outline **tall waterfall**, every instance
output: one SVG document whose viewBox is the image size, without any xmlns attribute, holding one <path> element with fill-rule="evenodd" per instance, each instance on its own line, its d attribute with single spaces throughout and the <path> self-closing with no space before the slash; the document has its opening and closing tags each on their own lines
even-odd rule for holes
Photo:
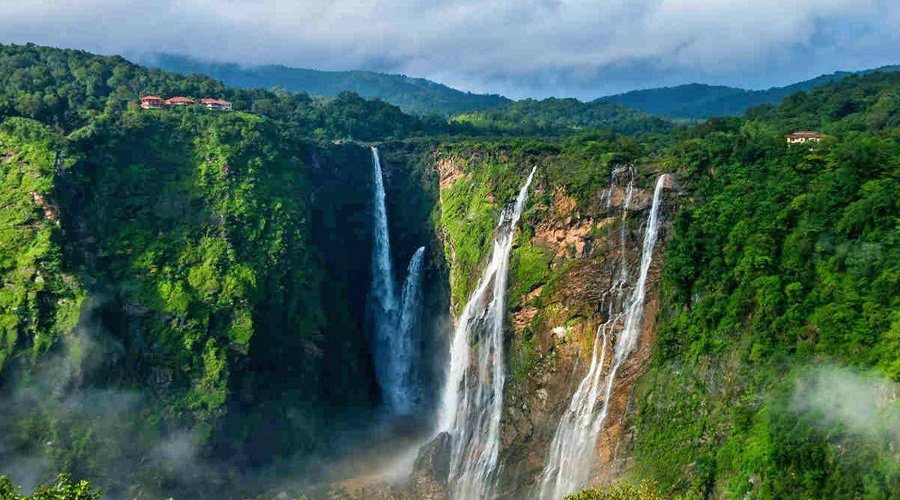
<svg viewBox="0 0 900 500">
<path fill-rule="evenodd" d="M 422 264 L 424 247 L 418 249 L 412 257 L 402 296 L 398 301 L 393 274 L 383 176 L 378 149 L 372 146 L 373 183 L 374 187 L 374 213 L 371 300 L 374 308 L 373 321 L 374 325 L 373 346 L 376 374 L 387 407 L 393 414 L 410 414 L 419 400 L 418 387 L 413 368 L 413 364 L 417 358 L 413 338 L 416 334 L 416 321 L 418 313 Z"/>
<path fill-rule="evenodd" d="M 458 319 L 451 344 L 450 365 L 439 420 L 440 429 L 451 431 L 451 457 L 449 483 L 451 497 L 459 499 L 488 498 L 492 496 L 499 450 L 499 432 L 502 407 L 502 395 L 505 379 L 503 359 L 503 326 L 508 263 L 517 224 L 525 205 L 529 187 L 537 167 L 531 171 L 519 192 L 514 205 L 505 207 L 501 216 L 489 263 Z M 470 355 L 474 355 L 475 364 L 470 366 Z"/>
<path fill-rule="evenodd" d="M 653 252 L 658 237 L 661 194 L 667 178 L 666 173 L 657 180 L 643 241 L 639 273 L 626 303 L 622 305 L 628 276 L 627 265 L 625 261 L 624 220 L 627 216 L 632 190 L 629 184 L 623 215 L 621 243 L 622 247 L 621 269 L 603 298 L 608 320 L 598 328 L 593 345 L 592 361 L 587 374 L 581 382 L 559 424 L 549 451 L 546 465 L 542 475 L 540 497 L 544 499 L 559 499 L 582 488 L 587 482 L 594 462 L 596 441 L 608 415 L 609 404 L 617 372 L 636 346 L 641 333 L 647 277 L 652 262 Z M 615 339 L 614 354 L 610 365 L 603 378 L 608 339 L 618 325 L 623 325 Z M 598 400 L 602 390 L 602 403 L 598 406 Z"/>
<path fill-rule="evenodd" d="M 421 283 L 421 277 L 425 247 L 419 247 L 410 260 L 407 271 L 407 275 L 402 291 L 400 315 L 396 332 L 395 355 L 393 375 L 392 379 L 399 388 L 398 395 L 398 409 L 405 413 L 409 413 L 417 407 L 421 401 L 421 396 L 418 383 L 419 353 L 417 342 L 420 329 L 421 303 L 422 294 Z"/>
</svg>

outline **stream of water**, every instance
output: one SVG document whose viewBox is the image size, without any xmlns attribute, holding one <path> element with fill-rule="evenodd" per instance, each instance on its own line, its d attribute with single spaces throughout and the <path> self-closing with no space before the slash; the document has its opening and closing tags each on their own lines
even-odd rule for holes
<svg viewBox="0 0 900 500">
<path fill-rule="evenodd" d="M 451 345 L 450 362 L 445 391 L 439 416 L 440 429 L 451 431 L 451 457 L 448 483 L 451 497 L 457 499 L 483 499 L 492 497 L 500 445 L 499 435 L 505 372 L 503 356 L 503 328 L 508 264 L 517 224 L 526 203 L 529 188 L 537 167 L 531 171 L 518 193 L 515 203 L 504 208 L 497 230 L 489 263 L 458 319 Z"/>
<path fill-rule="evenodd" d="M 569 406 L 558 425 L 541 478 L 540 498 L 545 499 L 559 499 L 584 487 L 588 481 L 595 458 L 595 445 L 608 415 L 610 400 L 618 371 L 636 346 L 642 330 L 646 284 L 659 231 L 661 198 L 667 175 L 662 175 L 657 181 L 643 239 L 640 267 L 627 301 L 622 303 L 628 283 L 628 271 L 625 256 L 624 227 L 631 201 L 632 185 L 629 183 L 622 215 L 621 236 L 621 269 L 603 297 L 606 321 L 599 326 L 594 341 L 590 368 L 572 398 Z M 605 373 L 607 343 L 611 335 L 615 335 L 614 355 Z"/>
</svg>

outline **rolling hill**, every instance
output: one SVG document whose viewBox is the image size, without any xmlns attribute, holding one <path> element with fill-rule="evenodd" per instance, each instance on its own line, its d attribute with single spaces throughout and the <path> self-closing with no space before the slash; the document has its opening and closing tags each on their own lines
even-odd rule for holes
<svg viewBox="0 0 900 500">
<path fill-rule="evenodd" d="M 426 79 L 367 71 L 326 71 L 286 67 L 282 65 L 243 66 L 233 63 L 207 62 L 179 55 L 158 54 L 139 60 L 142 64 L 183 74 L 200 73 L 221 81 L 229 86 L 244 88 L 265 88 L 280 87 L 293 92 L 304 92 L 312 95 L 332 97 L 348 90 L 366 98 L 377 98 L 400 107 L 404 112 L 422 115 L 437 115 L 446 116 L 491 108 L 511 101 L 499 95 L 475 94 L 461 91 Z"/>
<path fill-rule="evenodd" d="M 887 72 L 900 70 L 900 66 L 887 66 L 859 72 L 836 72 L 786 86 L 769 88 L 764 90 L 749 90 L 735 87 L 710 85 L 695 83 L 683 85 L 632 91 L 603 98 L 604 101 L 625 105 L 648 113 L 684 119 L 703 119 L 715 116 L 739 116 L 752 107 L 767 104 L 777 105 L 785 98 L 798 92 L 811 90 L 842 79 L 854 74 L 882 71 Z"/>
</svg>

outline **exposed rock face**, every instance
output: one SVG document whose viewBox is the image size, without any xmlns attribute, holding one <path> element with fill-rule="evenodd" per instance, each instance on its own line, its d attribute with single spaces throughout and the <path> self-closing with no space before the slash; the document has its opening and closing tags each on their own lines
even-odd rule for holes
<svg viewBox="0 0 900 500">
<path fill-rule="evenodd" d="M 508 372 L 501 423 L 501 449 L 498 491 L 499 498 L 530 498 L 536 495 L 547 454 L 561 416 L 568 407 L 573 394 L 589 367 L 592 348 L 598 326 L 608 320 L 601 308 L 604 293 L 609 289 L 620 268 L 623 237 L 626 249 L 624 256 L 632 275 L 639 264 L 644 227 L 653 192 L 636 187 L 629 194 L 626 188 L 617 186 L 598 192 L 586 203 L 581 203 L 563 187 L 536 181 L 533 190 L 532 203 L 522 234 L 529 234 L 531 246 L 545 249 L 549 257 L 550 278 L 521 296 L 511 298 L 508 314 L 508 340 L 505 354 Z M 631 465 L 628 452 L 632 438 L 630 423 L 631 397 L 635 383 L 642 374 L 654 343 L 662 244 L 658 244 L 648 280 L 641 339 L 638 347 L 618 371 L 606 422 L 596 444 L 597 460 L 591 479 L 591 485 L 604 485 L 621 477 Z M 407 492 L 415 498 L 446 498 L 449 436 L 443 435 L 421 450 Z M 442 189 L 467 174 L 466 161 L 478 161 L 450 156 L 436 161 Z M 609 338 L 607 359 L 611 359 L 615 338 Z M 628 213 L 623 234 L 622 210 L 627 205 Z"/>
<path fill-rule="evenodd" d="M 441 190 L 449 186 L 455 181 L 463 176 L 464 176 L 463 169 L 458 158 L 454 157 L 445 157 L 438 160 L 436 164 L 439 175 L 439 183 Z"/>
<path fill-rule="evenodd" d="M 426 500 L 442 500 L 447 497 L 447 482 L 450 466 L 450 435 L 444 432 L 439 434 L 436 438 L 421 448 L 417 457 L 410 480 L 410 489 L 415 498 Z"/>
<path fill-rule="evenodd" d="M 510 380 L 507 386 L 502 427 L 502 469 L 499 489 L 501 498 L 521 498 L 535 495 L 546 459 L 546 455 L 560 418 L 569 404 L 573 393 L 588 369 L 596 328 L 607 319 L 600 310 L 601 294 L 608 290 L 621 257 L 620 210 L 602 209 L 592 213 L 580 213 L 565 193 L 558 189 L 554 193 L 549 210 L 535 212 L 549 214 L 536 221 L 532 243 L 549 248 L 555 255 L 550 267 L 565 269 L 553 286 L 543 285 L 525 296 L 511 314 L 512 336 L 516 340 L 529 327 L 536 336 L 537 361 L 524 378 Z M 635 383 L 642 374 L 655 340 L 654 331 L 658 299 L 657 289 L 662 253 L 660 244 L 656 250 L 647 288 L 642 335 L 639 346 L 618 372 L 607 419 L 596 445 L 597 461 L 591 480 L 591 485 L 603 485 L 613 482 L 626 472 L 631 463 L 628 451 L 632 438 L 629 417 L 631 397 Z M 635 188 L 631 196 L 626 233 L 626 259 L 631 270 L 639 265 L 643 222 L 652 197 L 652 192 Z M 627 195 L 624 189 L 614 188 L 608 191 L 610 209 L 622 209 Z M 614 339 L 609 339 L 607 360 L 612 358 Z M 510 351 L 517 349 L 514 339 Z"/>
</svg>

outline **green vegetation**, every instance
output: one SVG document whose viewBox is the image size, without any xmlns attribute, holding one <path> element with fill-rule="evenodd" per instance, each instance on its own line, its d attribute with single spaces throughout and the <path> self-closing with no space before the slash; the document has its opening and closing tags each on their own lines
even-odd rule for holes
<svg viewBox="0 0 900 500">
<path fill-rule="evenodd" d="M 675 126 L 673 122 L 664 118 L 648 115 L 620 105 L 598 100 L 585 103 L 575 99 L 562 99 L 551 98 L 543 100 L 525 99 L 487 110 L 463 114 L 454 117 L 452 122 L 470 125 L 474 129 L 500 134 L 527 135 L 559 135 L 577 133 L 587 130 L 606 129 L 618 134 L 663 133 L 671 131 Z"/>
<path fill-rule="evenodd" d="M 662 500 L 666 497 L 659 493 L 654 483 L 647 481 L 643 481 L 636 485 L 628 483 L 620 483 L 605 489 L 592 490 L 588 490 L 575 494 L 566 496 L 564 500 Z"/>
<path fill-rule="evenodd" d="M 797 93 L 810 91 L 854 74 L 850 72 L 836 72 L 782 87 L 774 87 L 764 90 L 747 90 L 733 87 L 696 84 L 632 91 L 603 98 L 603 101 L 620 104 L 648 113 L 676 118 L 696 120 L 719 116 L 735 116 L 742 115 L 750 108 L 762 105 L 777 105 L 784 99 Z M 874 71 L 895 72 L 900 68 L 894 65 L 856 74 L 864 74 Z"/>
<path fill-rule="evenodd" d="M 56 152 L 62 139 L 46 127 L 27 119 L 10 119 L 0 124 L 0 204 L 0 268 L 3 284 L 0 290 L 0 374 L 12 355 L 15 346 L 22 344 L 22 356 L 33 357 L 45 352 L 64 334 L 73 331 L 86 293 L 77 278 L 64 272 L 62 251 L 60 245 L 59 209 L 54 204 L 54 181 L 56 168 L 64 166 L 65 162 L 57 162 Z"/>
<path fill-rule="evenodd" d="M 316 96 L 335 97 L 344 92 L 352 92 L 366 98 L 377 98 L 396 106 L 405 112 L 420 115 L 436 115 L 444 117 L 452 115 L 492 108 L 511 101 L 501 96 L 466 93 L 425 79 L 365 71 L 327 71 L 293 68 L 277 65 L 251 66 L 199 61 L 188 57 L 166 54 L 161 54 L 150 59 L 147 64 L 169 71 L 185 74 L 198 73 L 220 80 L 229 86 L 244 88 L 283 88 L 292 92 L 301 92 Z"/>
<path fill-rule="evenodd" d="M 898 336 L 900 312 L 900 204 L 900 74 L 876 73 L 849 77 L 810 93 L 791 96 L 778 108 L 766 106 L 751 110 L 745 118 L 720 119 L 678 130 L 666 138 L 647 136 L 640 140 L 595 134 L 540 142 L 521 140 L 469 142 L 443 145 L 438 154 L 458 166 L 461 176 L 442 192 L 441 227 L 447 238 L 454 298 L 459 304 L 477 278 L 491 241 L 476 236 L 490 233 L 501 200 L 510 200 L 531 164 L 540 166 L 512 259 L 509 304 L 514 313 L 523 294 L 543 284 L 543 292 L 529 302 L 539 310 L 531 325 L 555 314 L 553 300 L 567 272 L 579 273 L 576 264 L 546 268 L 542 249 L 533 246 L 529 232 L 533 219 L 555 220 L 544 212 L 557 188 L 574 198 L 580 213 L 591 213 L 612 167 L 630 162 L 655 164 L 658 169 L 674 172 L 682 194 L 671 220 L 664 266 L 657 342 L 651 364 L 636 390 L 635 477 L 656 481 L 663 495 L 780 498 L 890 498 L 900 487 L 896 435 L 890 433 L 899 404 L 888 396 L 868 399 L 878 405 L 865 429 L 819 405 L 807 404 L 806 387 L 835 386 L 831 377 L 818 382 L 820 371 L 835 372 L 839 381 L 863 380 L 857 392 L 870 391 L 880 378 L 900 382 Z M 527 327 L 509 343 L 508 364 L 513 385 L 528 376 L 536 356 L 533 328 Z M 824 142 L 788 147 L 783 136 L 797 129 L 815 129 L 830 135 Z M 814 397 L 841 404 L 827 390 Z M 846 411 L 869 415 L 869 408 L 851 408 Z"/>
<path fill-rule="evenodd" d="M 636 455 L 641 472 L 659 481 L 662 489 L 695 496 L 720 495 L 737 498 L 749 493 L 762 498 L 890 497 L 900 489 L 900 471 L 892 438 L 873 440 L 843 420 L 829 420 L 830 410 L 798 407 L 796 387 L 807 375 L 802 368 L 827 362 L 860 370 L 877 370 L 882 376 L 899 382 L 897 336 L 900 307 L 900 211 L 899 74 L 877 74 L 846 78 L 838 84 L 787 99 L 781 107 L 752 110 L 746 120 L 719 121 L 697 128 L 697 136 L 677 144 L 669 161 L 693 199 L 679 209 L 666 253 L 662 313 L 654 359 L 636 399 L 639 404 Z M 786 147 L 782 133 L 799 128 L 816 128 L 832 136 L 820 144 Z M 887 402 L 886 412 L 897 411 L 897 403 Z"/>
<path fill-rule="evenodd" d="M 81 480 L 77 482 L 71 480 L 69 475 L 59 475 L 53 486 L 38 486 L 32 495 L 23 495 L 18 493 L 19 489 L 5 476 L 0 476 L 0 499 L 5 500 L 98 500 L 103 496 L 101 492 L 95 490 L 91 483 L 85 480 Z"/>
<path fill-rule="evenodd" d="M 358 238 L 344 250 L 346 260 L 364 267 L 368 257 L 365 213 L 371 179 L 367 149 L 315 142 L 320 131 L 298 132 L 312 126 L 289 112 L 281 121 L 247 112 L 213 113 L 200 109 L 140 110 L 133 100 L 145 84 L 172 94 L 215 95 L 217 83 L 139 68 L 119 59 L 31 46 L 2 46 L 0 56 L 0 222 L 0 383 L 4 387 L 0 432 L 9 438 L 0 452 L 0 462 L 16 461 L 18 455 L 46 458 L 46 468 L 92 478 L 117 493 L 139 482 L 150 491 L 178 484 L 179 470 L 148 456 L 182 431 L 190 457 L 228 454 L 248 463 L 264 463 L 311 451 L 324 442 L 324 422 L 352 409 L 358 414 L 373 408 L 376 396 L 370 378 L 363 326 L 364 298 L 328 286 L 339 270 L 319 239 Z M 352 106 L 387 110 L 388 115 L 363 114 L 390 123 L 398 109 L 348 94 L 329 104 L 324 126 L 366 131 L 375 122 L 363 120 L 357 129 Z M 320 217 L 332 217 L 335 207 L 356 207 L 358 220 L 322 228 Z M 243 95 L 245 109 L 264 104 L 268 93 Z M 341 177 L 341 192 L 319 195 Z"/>
<path fill-rule="evenodd" d="M 236 110 L 265 116 L 279 121 L 297 135 L 311 136 L 321 139 L 354 139 L 367 141 L 429 133 L 443 133 L 449 128 L 441 119 L 419 118 L 402 113 L 399 108 L 377 100 L 366 100 L 351 92 L 344 92 L 329 100 L 313 99 L 309 95 L 278 90 L 242 89 L 230 88 L 208 77 L 196 74 L 185 76 L 135 65 L 120 57 L 103 57 L 80 51 L 56 49 L 26 45 L 0 45 L 0 116 L 24 116 L 69 131 L 85 126 L 93 119 L 102 115 L 113 116 L 128 111 L 137 111 L 139 97 L 147 93 L 168 96 L 179 95 L 197 98 L 216 97 L 232 101 Z"/>
<path fill-rule="evenodd" d="M 649 370 L 635 389 L 635 478 L 655 481 L 574 498 L 655 498 L 656 485 L 664 495 L 780 498 L 889 497 L 900 489 L 896 436 L 883 431 L 899 404 L 890 398 L 870 413 L 873 430 L 864 430 L 808 401 L 831 370 L 866 387 L 874 380 L 900 382 L 900 74 L 855 75 L 736 118 L 715 119 L 689 128 L 608 103 L 567 100 L 527 101 L 458 117 L 455 124 L 406 115 L 394 106 L 346 93 L 326 101 L 284 91 L 237 90 L 197 75 L 181 76 L 89 54 L 28 46 L 0 46 L 0 382 L 4 390 L 0 462 L 20 455 L 47 458 L 47 467 L 89 478 L 113 493 L 187 491 L 189 496 L 227 489 L 235 479 L 186 478 L 178 474 L 203 458 L 227 457 L 241 468 L 281 464 L 331 443 L 328 423 L 366 420 L 379 399 L 366 344 L 365 313 L 370 233 L 371 166 L 366 148 L 336 140 L 402 139 L 383 148 L 396 262 L 424 243 L 435 260 L 428 269 L 429 301 L 436 308 L 464 304 L 484 265 L 502 207 L 512 200 L 533 165 L 538 168 L 510 261 L 509 308 L 536 308 L 509 342 L 510 386 L 527 379 L 542 356 L 536 325 L 562 318 L 564 326 L 583 325 L 597 307 L 582 296 L 568 301 L 574 279 L 600 265 L 602 249 L 586 258 L 558 258 L 554 244 L 533 236 L 604 213 L 600 195 L 615 168 L 634 164 L 641 187 L 662 170 L 673 172 L 682 194 L 668 219 L 657 341 Z M 198 109 L 140 110 L 136 99 L 143 92 L 223 97 L 236 103 L 233 114 Z M 813 128 L 830 135 L 822 142 L 787 147 L 784 133 Z M 436 138 L 449 133 L 544 134 L 544 138 Z M 92 495 L 90 486 L 63 478 L 57 488 Z M 174 447 L 184 462 L 160 460 Z M 0 481 L 0 493 L 18 495 L 8 481 Z M 587 226 L 584 239 L 594 239 L 597 226 Z"/>
</svg>

